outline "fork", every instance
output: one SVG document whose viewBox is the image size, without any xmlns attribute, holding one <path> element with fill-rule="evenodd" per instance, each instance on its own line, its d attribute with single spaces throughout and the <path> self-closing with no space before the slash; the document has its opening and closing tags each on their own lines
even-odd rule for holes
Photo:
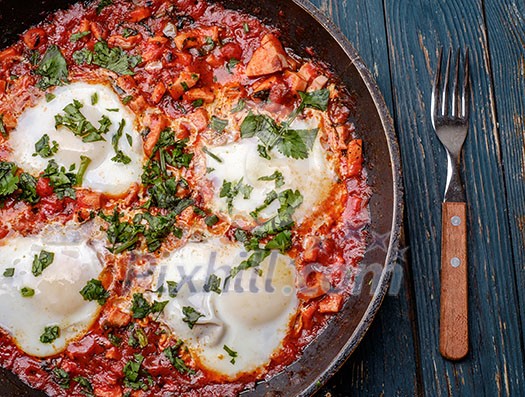
<svg viewBox="0 0 525 397">
<path fill-rule="evenodd" d="M 459 48 L 455 58 L 455 68 L 452 87 L 449 86 L 449 80 L 452 52 L 449 48 L 445 72 L 442 76 L 441 68 L 443 53 L 442 47 L 439 52 L 437 69 L 432 93 L 431 116 L 434 129 L 447 154 L 448 161 L 446 190 L 442 210 L 441 280 L 440 323 L 440 351 L 443 357 L 450 360 L 458 360 L 464 358 L 468 352 L 468 308 L 466 200 L 465 193 L 459 172 L 462 148 L 466 138 L 468 129 L 469 103 L 469 53 L 466 49 L 462 79 L 460 84 L 460 70 L 461 56 Z"/>
</svg>

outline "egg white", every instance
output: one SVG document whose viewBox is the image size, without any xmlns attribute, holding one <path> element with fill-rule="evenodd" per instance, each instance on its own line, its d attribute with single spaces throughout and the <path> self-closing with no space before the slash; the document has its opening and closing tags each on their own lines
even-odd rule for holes
<svg viewBox="0 0 525 397">
<path fill-rule="evenodd" d="M 214 185 L 214 193 L 211 204 L 214 209 L 224 214 L 228 213 L 226 198 L 220 198 L 220 191 L 224 181 L 236 182 L 242 179 L 242 183 L 250 185 L 254 189 L 247 200 L 240 193 L 234 199 L 231 214 L 233 218 L 239 217 L 247 221 L 252 221 L 250 213 L 262 204 L 269 193 L 274 190 L 278 193 L 287 189 L 298 190 L 302 195 L 304 200 L 301 206 L 295 211 L 294 220 L 300 223 L 316 206 L 327 198 L 331 188 L 336 181 L 336 175 L 325 151 L 322 146 L 318 135 L 307 159 L 294 159 L 285 156 L 275 149 L 270 152 L 271 159 L 267 160 L 259 155 L 257 147 L 261 142 L 256 138 L 241 139 L 234 143 L 207 149 L 222 161 L 218 161 L 214 156 L 207 156 L 207 167 L 212 171 L 207 175 Z M 318 128 L 320 123 L 316 116 L 306 120 L 297 120 L 291 125 L 295 129 L 309 129 Z M 262 181 L 258 179 L 272 175 L 276 171 L 282 172 L 285 183 L 281 188 L 276 188 L 274 181 Z M 260 216 L 266 219 L 276 214 L 279 203 L 276 202 L 261 212 Z"/>
<path fill-rule="evenodd" d="M 69 342 L 83 335 L 95 321 L 100 309 L 99 303 L 85 301 L 80 292 L 90 279 L 98 278 L 102 268 L 96 252 L 88 242 L 83 229 L 68 229 L 51 230 L 36 237 L 14 237 L 3 240 L 0 246 L 0 310 L 0 326 L 12 336 L 15 342 L 25 353 L 39 357 L 44 357 L 58 354 L 66 348 Z M 35 255 L 39 255 L 42 250 L 54 253 L 54 260 L 40 275 L 35 277 L 32 272 L 32 266 Z M 50 344 L 40 343 L 40 337 L 46 327 L 56 325 L 60 327 L 60 337 Z M 36 293 L 31 297 L 23 297 L 20 290 L 25 287 L 32 288 Z M 11 278 L 3 275 L 6 268 L 14 268 L 14 274 Z"/>
<path fill-rule="evenodd" d="M 133 183 L 140 181 L 144 156 L 141 137 L 135 127 L 135 116 L 122 104 L 114 91 L 106 85 L 79 82 L 54 89 L 55 98 L 48 102 L 44 97 L 33 107 L 26 109 L 19 118 L 17 128 L 10 133 L 9 142 L 12 149 L 12 160 L 27 172 L 37 175 L 45 169 L 50 159 L 34 156 L 36 143 L 47 133 L 51 142 L 56 141 L 59 146 L 58 152 L 52 157 L 58 164 L 67 168 L 75 164 L 78 170 L 81 155 L 89 157 L 91 161 L 83 180 L 83 186 L 110 195 L 117 195 L 125 193 Z M 96 129 L 100 126 L 98 122 L 104 114 L 111 120 L 111 126 L 103 141 L 84 143 L 82 139 L 66 128 L 62 126 L 57 129 L 55 125 L 55 115 L 64 113 L 63 109 L 74 100 L 79 101 L 83 106 L 80 110 Z M 116 134 L 121 120 L 125 120 L 125 126 L 118 148 L 132 160 L 127 165 L 110 160 L 116 155 L 112 145 L 112 137 Z M 92 106 L 91 98 L 95 93 L 98 97 L 98 102 Z M 126 134 L 132 137 L 132 146 L 129 145 Z M 118 111 L 107 111 L 113 109 Z"/>
<path fill-rule="evenodd" d="M 241 272 L 224 287 L 225 278 L 233 267 L 238 266 L 248 255 L 242 245 L 218 239 L 213 239 L 203 242 L 191 242 L 173 253 L 158 264 L 155 283 L 156 287 L 165 286 L 160 300 L 170 300 L 159 319 L 166 324 L 178 338 L 182 338 L 189 347 L 198 357 L 204 366 L 230 379 L 234 378 L 244 372 L 254 371 L 269 363 L 271 357 L 280 347 L 283 340 L 287 333 L 290 321 L 296 312 L 298 303 L 295 286 L 295 268 L 291 259 L 275 252 L 260 265 L 261 277 L 252 269 Z M 183 310 L 184 306 L 190 306 L 203 315 L 192 329 L 183 321 Z M 211 273 L 221 278 L 221 295 L 214 292 L 204 292 L 203 287 Z M 169 298 L 167 281 L 179 282 L 179 289 L 176 298 Z M 237 353 L 234 364 L 224 347 L 225 345 Z M 152 293 L 151 299 L 160 299 Z"/>
</svg>

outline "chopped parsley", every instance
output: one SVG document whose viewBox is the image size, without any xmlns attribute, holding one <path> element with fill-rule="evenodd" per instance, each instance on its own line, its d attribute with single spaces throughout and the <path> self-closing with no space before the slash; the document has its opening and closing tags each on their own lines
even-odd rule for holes
<svg viewBox="0 0 525 397">
<path fill-rule="evenodd" d="M 126 155 L 118 148 L 119 142 L 123 134 L 123 132 L 125 125 L 125 121 L 126 120 L 122 119 L 119 125 L 118 129 L 116 133 L 112 138 L 112 145 L 114 150 L 116 154 L 111 160 L 115 162 L 124 164 L 128 164 L 131 162 L 131 158 Z"/>
<path fill-rule="evenodd" d="M 219 218 L 215 215 L 214 214 L 207 216 L 205 219 L 205 224 L 210 227 L 211 227 L 218 223 L 219 222 Z"/>
<path fill-rule="evenodd" d="M 62 126 L 67 128 L 77 136 L 81 137 L 83 142 L 88 142 L 105 141 L 103 135 L 107 133 L 112 123 L 107 116 L 103 115 L 99 121 L 99 128 L 95 128 L 92 123 L 87 120 L 80 110 L 84 105 L 77 100 L 73 100 L 73 102 L 67 105 L 63 110 L 66 113 L 55 115 L 55 127 L 58 128 Z"/>
<path fill-rule="evenodd" d="M 245 33 L 249 33 L 250 31 L 249 25 L 245 22 L 243 25 L 243 29 Z"/>
<path fill-rule="evenodd" d="M 265 248 L 271 250 L 279 250 L 283 254 L 289 250 L 292 244 L 291 231 L 289 230 L 284 230 L 276 235 L 276 236 L 265 245 Z"/>
<path fill-rule="evenodd" d="M 122 99 L 122 103 L 125 105 L 127 105 L 133 100 L 133 96 L 131 95 L 129 95 L 127 96 Z"/>
<path fill-rule="evenodd" d="M 60 368 L 54 368 L 52 371 L 53 379 L 61 388 L 65 389 L 69 389 L 70 387 L 70 375 L 64 370 Z"/>
<path fill-rule="evenodd" d="M 92 106 L 94 106 L 98 103 L 99 99 L 98 93 L 96 92 L 91 95 L 91 102 Z"/>
<path fill-rule="evenodd" d="M 35 253 L 32 265 L 32 274 L 36 277 L 40 276 L 44 270 L 52 264 L 54 260 L 54 253 L 43 250 L 37 256 Z"/>
<path fill-rule="evenodd" d="M 240 62 L 239 60 L 235 58 L 232 58 L 227 62 L 226 67 L 227 69 L 230 74 L 233 74 L 233 72 L 235 68 Z"/>
<path fill-rule="evenodd" d="M 224 131 L 228 125 L 228 120 L 221 119 L 215 116 L 212 116 L 210 122 L 210 128 L 214 130 L 219 133 L 225 132 Z"/>
<path fill-rule="evenodd" d="M 168 347 L 162 352 L 168 359 L 175 369 L 182 374 L 194 375 L 195 371 L 187 366 L 179 355 L 179 351 L 182 345 L 182 341 L 178 341 L 174 346 Z"/>
<path fill-rule="evenodd" d="M 132 388 L 136 390 L 135 387 L 140 374 L 141 367 L 144 357 L 139 354 L 135 354 L 134 359 L 127 362 L 123 369 L 123 372 L 125 376 L 125 385 Z"/>
<path fill-rule="evenodd" d="M 40 337 L 40 342 L 45 344 L 49 344 L 56 340 L 60 335 L 60 330 L 59 326 L 48 326 L 44 328 L 44 331 Z"/>
<path fill-rule="evenodd" d="M 133 314 L 133 318 L 138 319 L 142 319 L 146 317 L 150 314 L 157 313 L 161 313 L 169 302 L 170 301 L 165 301 L 161 302 L 155 301 L 151 304 L 144 298 L 143 294 L 139 293 L 135 293 L 133 296 L 132 306 L 131 310 Z"/>
<path fill-rule="evenodd" d="M 6 162 L 0 161 L 0 197 L 4 198 L 10 195 L 17 190 L 19 181 L 17 174 L 18 167 L 14 163 L 10 162 Z"/>
<path fill-rule="evenodd" d="M 36 156 L 38 155 L 43 158 L 48 158 L 52 156 L 57 153 L 59 147 L 57 142 L 53 140 L 51 146 L 50 143 L 49 135 L 45 134 L 35 143 L 35 152 L 32 156 Z"/>
<path fill-rule="evenodd" d="M 0 115 L 0 133 L 5 139 L 7 136 L 7 132 L 4 124 L 3 117 L 5 115 L 1 114 Z"/>
<path fill-rule="evenodd" d="M 85 31 L 81 32 L 75 33 L 70 36 L 70 41 L 72 42 L 76 42 L 87 36 L 91 34 L 91 32 L 89 31 Z"/>
<path fill-rule="evenodd" d="M 258 178 L 258 180 L 263 181 L 275 181 L 275 188 L 277 189 L 281 187 L 285 184 L 283 175 L 280 171 L 276 170 L 273 174 L 269 176 L 265 176 Z"/>
<path fill-rule="evenodd" d="M 56 98 L 56 95 L 55 95 L 51 93 L 47 93 L 45 94 L 46 102 L 48 103 L 52 101 Z"/>
<path fill-rule="evenodd" d="M 60 50 L 57 45 L 50 45 L 35 71 L 35 73 L 41 76 L 41 80 L 37 83 L 37 87 L 44 90 L 52 86 L 63 85 L 69 83 L 68 78 L 67 80 L 68 74 L 67 63 Z"/>
<path fill-rule="evenodd" d="M 27 287 L 22 287 L 20 291 L 22 296 L 25 297 L 30 297 L 34 296 L 35 292 L 35 290 L 31 288 Z"/>
<path fill-rule="evenodd" d="M 77 376 L 73 378 L 73 381 L 77 382 L 78 384 L 81 388 L 84 395 L 88 397 L 92 397 L 94 396 L 93 391 L 93 387 L 90 381 L 86 378 L 82 376 Z"/>
<path fill-rule="evenodd" d="M 171 234 L 178 238 L 182 237 L 182 230 L 175 226 L 176 220 L 175 216 L 178 212 L 175 211 L 165 216 L 162 215 L 154 216 L 148 213 L 140 214 L 136 215 L 136 223 L 143 219 L 147 221 L 148 227 L 143 232 L 149 252 L 155 252 L 160 248 L 164 240 Z M 190 205 L 191 203 L 181 201 L 181 203 Z"/>
<path fill-rule="evenodd" d="M 6 268 L 3 273 L 3 276 L 6 277 L 13 277 L 15 272 L 15 268 Z"/>
<path fill-rule="evenodd" d="M 77 64 L 92 64 L 112 71 L 120 75 L 134 75 L 133 69 L 142 62 L 142 58 L 138 55 L 133 56 L 129 54 L 120 47 L 116 47 L 110 48 L 105 41 L 100 41 L 95 44 L 93 53 L 87 48 L 74 52 L 73 58 Z"/>
<path fill-rule="evenodd" d="M 235 364 L 236 358 L 238 357 L 238 353 L 230 348 L 226 345 L 224 345 L 223 348 L 228 354 L 231 358 L 230 362 L 231 364 Z"/>
<path fill-rule="evenodd" d="M 126 222 L 120 222 L 121 215 L 116 209 L 111 217 L 100 212 L 100 217 L 104 220 L 109 223 L 108 229 L 106 230 L 108 242 L 112 245 L 107 249 L 114 254 L 119 254 L 129 249 L 133 249 L 139 240 L 139 234 L 144 231 L 144 226 Z"/>
<path fill-rule="evenodd" d="M 100 0 L 98 6 L 97 4 L 96 13 L 99 15 L 102 11 L 105 8 L 113 3 L 113 0 Z"/>
<path fill-rule="evenodd" d="M 178 283 L 173 281 L 167 281 L 168 290 L 168 294 L 170 298 L 174 298 L 177 296 L 178 290 Z"/>
<path fill-rule="evenodd" d="M 21 173 L 19 179 L 19 183 L 18 185 L 21 190 L 20 199 L 30 204 L 35 204 L 41 199 L 37 193 L 36 189 L 37 181 L 35 177 L 30 174 L 26 173 Z"/>
<path fill-rule="evenodd" d="M 77 181 L 77 177 L 74 173 L 70 172 L 66 172 L 64 166 L 59 168 L 58 164 L 54 160 L 50 160 L 45 170 L 42 177 L 49 178 L 49 182 L 58 198 L 63 199 L 64 197 L 68 197 L 74 199 L 76 198 L 76 194 L 75 189 L 72 187 L 75 186 Z"/>
<path fill-rule="evenodd" d="M 270 235 L 274 235 L 286 230 L 290 230 L 294 223 L 292 216 L 295 211 L 303 202 L 303 197 L 298 190 L 294 191 L 289 189 L 278 194 L 277 199 L 280 203 L 280 207 L 276 215 L 254 229 L 253 233 L 256 237 L 261 238 Z"/>
<path fill-rule="evenodd" d="M 214 292 L 220 295 L 222 291 L 220 287 L 221 283 L 221 278 L 220 278 L 214 274 L 211 274 L 204 285 L 203 288 L 205 292 Z"/>
<path fill-rule="evenodd" d="M 80 158 L 81 160 L 79 168 L 76 175 L 76 186 L 82 186 L 84 176 L 87 170 L 87 169 L 92 161 L 89 157 L 81 155 Z"/>
<path fill-rule="evenodd" d="M 249 258 L 241 262 L 238 266 L 231 269 L 229 276 L 225 280 L 225 286 L 230 278 L 235 278 L 239 272 L 252 268 L 255 269 L 270 255 L 271 251 L 266 249 L 262 250 L 258 249 L 252 253 Z"/>
<path fill-rule="evenodd" d="M 183 318 L 183 322 L 187 323 L 188 327 L 192 330 L 194 326 L 201 317 L 204 317 L 204 315 L 200 313 L 192 307 L 190 306 L 183 306 L 182 311 L 184 316 Z"/>
<path fill-rule="evenodd" d="M 246 106 L 246 102 L 245 100 L 241 98 L 237 103 L 231 110 L 232 113 L 236 113 L 242 111 Z"/>
<path fill-rule="evenodd" d="M 307 92 L 299 92 L 301 99 L 301 103 L 297 111 L 300 113 L 307 108 L 311 108 L 316 109 L 321 111 L 325 111 L 328 109 L 328 105 L 330 97 L 330 93 L 328 89 L 322 89 L 317 91 Z"/>
<path fill-rule="evenodd" d="M 253 187 L 247 184 L 243 184 L 243 178 L 236 182 L 232 182 L 224 180 L 219 195 L 220 198 L 226 198 L 227 205 L 229 214 L 233 209 L 233 202 L 237 195 L 241 194 L 245 200 L 250 198 L 251 192 L 253 191 Z"/>
<path fill-rule="evenodd" d="M 202 99 L 197 99 L 192 102 L 192 106 L 195 108 L 199 108 L 200 107 L 204 104 L 204 100 Z"/>
<path fill-rule="evenodd" d="M 202 148 L 202 149 L 204 153 L 205 153 L 216 161 L 220 163 L 223 163 L 223 160 L 208 149 L 205 147 Z"/>
<path fill-rule="evenodd" d="M 122 341 L 122 338 L 112 333 L 109 333 L 108 335 L 108 339 L 113 346 L 118 347 L 119 347 Z"/>
<path fill-rule="evenodd" d="M 104 305 L 109 295 L 108 291 L 106 291 L 102 285 L 101 281 L 96 279 L 90 279 L 80 292 L 85 301 L 97 301 L 100 305 Z"/>
</svg>

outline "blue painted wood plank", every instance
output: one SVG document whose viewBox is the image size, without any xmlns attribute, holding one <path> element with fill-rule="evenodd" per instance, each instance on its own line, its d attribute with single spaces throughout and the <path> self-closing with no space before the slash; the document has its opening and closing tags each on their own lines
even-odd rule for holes
<svg viewBox="0 0 525 397">
<path fill-rule="evenodd" d="M 411 319 L 412 315 L 410 304 L 410 284 L 406 277 L 402 281 L 400 291 L 395 291 L 396 295 L 387 297 L 379 314 L 361 345 L 347 363 L 323 390 L 319 392 L 320 396 L 330 395 L 334 397 L 353 396 L 376 396 L 380 395 L 401 396 L 411 396 L 417 394 L 417 359 Z M 391 110 L 392 110 L 392 97 L 390 75 L 388 61 L 388 51 L 384 19 L 383 5 L 381 0 L 317 0 L 313 2 L 332 18 L 354 45 L 374 75 Z M 398 367 L 400 361 L 404 363 L 402 368 Z"/>
<path fill-rule="evenodd" d="M 502 161 L 507 189 L 507 199 L 506 204 L 510 221 L 511 238 L 519 298 L 519 309 L 521 321 L 522 335 L 525 335 L 525 292 L 522 287 L 525 283 L 525 244 L 525 175 L 525 78 L 525 26 L 523 22 L 525 18 L 525 3 L 521 1 L 503 1 L 485 0 L 484 8 L 488 31 L 488 39 L 493 77 L 494 91 L 501 144 Z"/>
<path fill-rule="evenodd" d="M 418 0 L 384 1 L 389 44 L 396 126 L 399 134 L 404 165 L 409 239 L 412 255 L 412 265 L 421 356 L 423 390 L 427 396 L 472 396 L 525 395 L 523 380 L 523 346 L 521 338 L 520 320 L 516 308 L 518 301 L 510 232 L 505 204 L 506 192 L 500 150 L 486 33 L 481 1 L 450 0 L 445 2 Z M 463 172 L 467 179 L 466 186 L 469 209 L 469 281 L 471 352 L 465 361 L 455 364 L 442 359 L 438 350 L 440 242 L 440 227 L 441 223 L 440 202 L 443 196 L 445 173 L 445 154 L 432 130 L 429 114 L 431 86 L 438 48 L 442 45 L 446 47 L 470 46 L 471 52 L 473 105 L 470 130 L 466 145 Z"/>
</svg>

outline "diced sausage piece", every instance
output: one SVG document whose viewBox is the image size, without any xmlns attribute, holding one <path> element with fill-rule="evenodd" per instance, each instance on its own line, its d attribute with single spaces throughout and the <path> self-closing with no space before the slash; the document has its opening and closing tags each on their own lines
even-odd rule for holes
<svg viewBox="0 0 525 397">
<path fill-rule="evenodd" d="M 144 49 L 141 54 L 143 62 L 149 62 L 159 60 L 163 55 L 166 50 L 166 46 L 169 42 L 167 38 L 160 36 L 149 38 Z"/>
<path fill-rule="evenodd" d="M 288 64 L 286 54 L 278 38 L 272 34 L 266 34 L 261 41 L 261 46 L 255 51 L 246 69 L 246 75 L 249 77 L 256 77 L 281 71 L 288 67 Z"/>
<path fill-rule="evenodd" d="M 329 80 L 326 76 L 322 75 L 320 75 L 314 79 L 308 88 L 308 92 L 316 91 L 321 89 L 324 88 Z"/>
<path fill-rule="evenodd" d="M 133 98 L 133 99 L 129 104 L 130 109 L 136 113 L 140 113 L 144 111 L 146 109 L 147 105 L 146 101 L 142 95 L 137 96 Z"/>
<path fill-rule="evenodd" d="M 307 330 L 312 328 L 313 323 L 313 319 L 314 315 L 318 308 L 318 302 L 314 302 L 303 308 L 302 307 L 300 315 L 301 317 L 302 328 L 307 329 Z"/>
<path fill-rule="evenodd" d="M 184 99 L 191 102 L 194 101 L 199 100 L 203 100 L 205 104 L 206 103 L 212 103 L 215 99 L 215 95 L 212 91 L 208 89 L 198 88 L 193 88 L 185 93 L 184 95 Z"/>
<path fill-rule="evenodd" d="M 118 77 L 116 82 L 118 87 L 127 92 L 131 91 L 132 89 L 136 88 L 136 83 L 133 77 L 129 75 L 124 75 L 119 77 Z"/>
<path fill-rule="evenodd" d="M 324 274 L 320 272 L 312 272 L 306 275 L 306 280 L 303 281 L 303 285 L 299 289 L 297 296 L 301 299 L 308 300 L 317 298 L 325 294 L 329 291 L 330 287 L 330 282 Z"/>
<path fill-rule="evenodd" d="M 99 209 L 101 207 L 102 201 L 101 193 L 84 190 L 79 190 L 76 195 L 77 199 L 78 205 L 83 208 L 89 208 L 95 210 Z"/>
<path fill-rule="evenodd" d="M 319 238 L 316 236 L 309 235 L 304 238 L 303 245 L 304 250 L 303 255 L 303 259 L 307 262 L 312 262 L 316 260 L 318 256 L 320 250 L 319 243 Z"/>
<path fill-rule="evenodd" d="M 199 74 L 188 72 L 182 71 L 179 76 L 173 83 L 168 86 L 168 90 L 173 99 L 177 100 L 181 98 L 184 93 L 196 85 L 200 77 Z"/>
<path fill-rule="evenodd" d="M 108 325 L 116 327 L 122 327 L 128 325 L 131 320 L 131 315 L 127 313 L 122 312 L 120 308 L 114 306 L 112 307 L 111 307 L 107 315 L 106 322 Z"/>
<path fill-rule="evenodd" d="M 174 38 L 174 42 L 177 48 L 182 51 L 183 50 L 189 48 L 193 48 L 199 45 L 199 40 L 197 39 L 199 38 L 194 35 L 193 31 L 187 31 L 189 32 L 184 32 L 179 34 Z"/>
<path fill-rule="evenodd" d="M 328 295 L 322 299 L 319 303 L 319 312 L 322 313 L 335 313 L 339 312 L 342 306 L 343 301 L 343 297 L 340 295 Z"/>
<path fill-rule="evenodd" d="M 32 50 L 35 49 L 41 45 L 45 44 L 47 40 L 47 36 L 45 31 L 41 28 L 32 28 L 27 31 L 23 36 L 23 40 L 27 47 Z"/>
<path fill-rule="evenodd" d="M 16 60 L 20 58 L 20 55 L 16 49 L 12 47 L 10 47 L 0 52 L 0 63 L 7 63 L 11 61 Z"/>
<path fill-rule="evenodd" d="M 305 91 L 307 87 L 307 82 L 303 79 L 299 73 L 289 71 L 285 71 L 284 74 L 284 79 L 292 91 L 292 92 L 296 93 L 300 91 Z"/>
<path fill-rule="evenodd" d="M 164 83 L 163 82 L 159 82 L 155 87 L 152 93 L 150 98 L 152 103 L 154 104 L 158 104 L 161 100 L 165 93 L 167 89 Z"/>
<path fill-rule="evenodd" d="M 5 80 L 1 80 L 0 78 L 0 95 L 1 95 L 5 93 L 7 84 Z"/>
<path fill-rule="evenodd" d="M 255 93 L 266 90 L 270 90 L 274 85 L 280 82 L 280 80 L 275 76 L 273 76 L 266 79 L 257 81 L 253 86 L 253 92 Z"/>
<path fill-rule="evenodd" d="M 302 65 L 302 66 L 298 72 L 301 77 L 308 83 L 312 82 L 318 75 L 318 72 L 314 65 L 310 62 L 309 62 L 303 65 Z"/>
<path fill-rule="evenodd" d="M 362 153 L 362 139 L 355 139 L 350 141 L 348 145 L 347 154 L 348 168 L 347 177 L 353 177 L 359 175 L 362 169 L 363 158 Z"/>
<path fill-rule="evenodd" d="M 117 46 L 122 48 L 126 50 L 129 50 L 133 48 L 139 43 L 143 40 L 141 35 L 136 35 L 128 37 L 124 37 L 121 35 L 114 35 L 108 38 L 108 44 L 113 47 Z"/>
<path fill-rule="evenodd" d="M 149 8 L 145 7 L 137 7 L 137 8 L 130 12 L 128 20 L 135 23 L 139 22 L 151 16 L 151 11 Z"/>
<path fill-rule="evenodd" d="M 199 133 L 203 131 L 208 127 L 209 123 L 209 115 L 205 108 L 200 108 L 196 110 L 196 111 L 189 115 L 189 118 L 192 123 Z"/>
<path fill-rule="evenodd" d="M 145 154 L 149 157 L 153 152 L 153 150 L 159 138 L 162 131 L 166 128 L 168 124 L 168 120 L 164 115 L 156 113 L 152 113 L 146 115 L 143 122 L 145 126 L 149 127 L 150 131 L 144 143 L 144 148 Z"/>
</svg>

